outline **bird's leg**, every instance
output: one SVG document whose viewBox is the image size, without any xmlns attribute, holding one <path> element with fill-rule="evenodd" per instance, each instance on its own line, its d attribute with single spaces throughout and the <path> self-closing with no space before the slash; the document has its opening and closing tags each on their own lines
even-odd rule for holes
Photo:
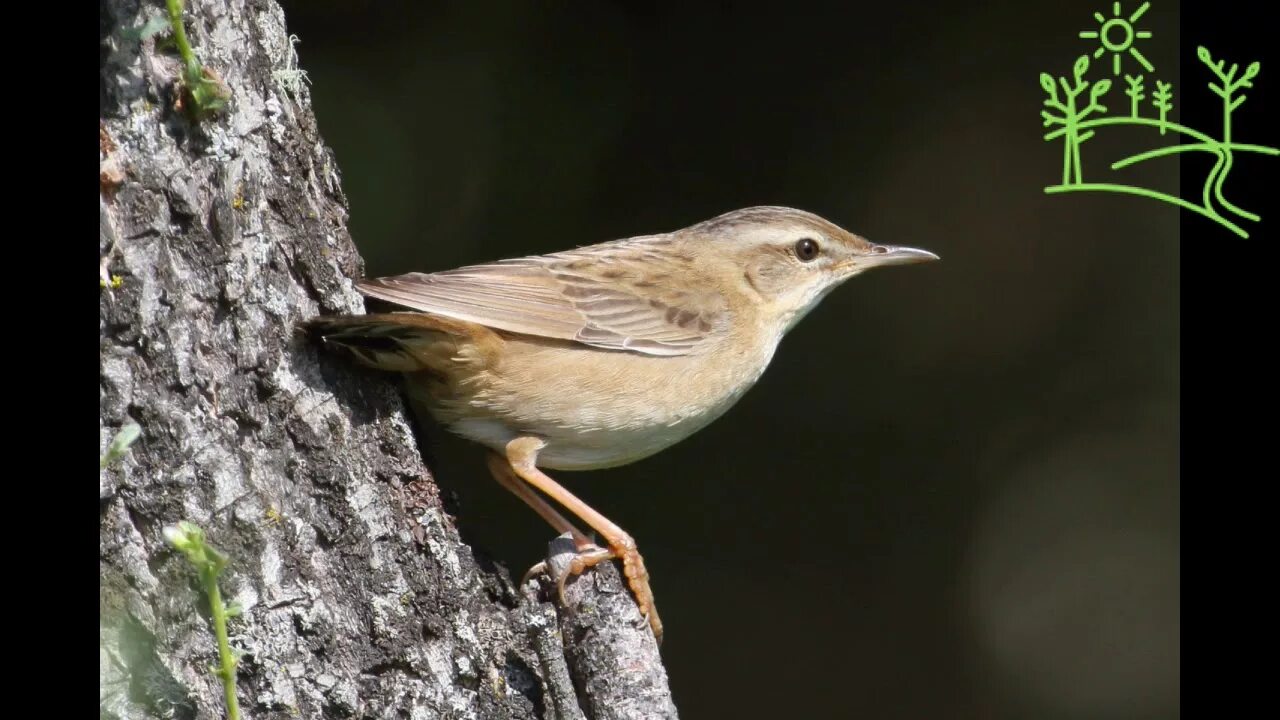
<svg viewBox="0 0 1280 720">
<path fill-rule="evenodd" d="M 490 453 L 486 458 L 492 474 L 497 481 L 527 504 L 560 534 L 569 533 L 572 537 L 578 551 L 583 554 L 594 552 L 608 552 L 598 546 L 515 474 L 514 470 L 506 459 L 496 454 Z M 548 569 L 546 561 L 533 565 L 522 577 L 519 587 L 523 587 L 531 577 L 538 573 Z M 563 605 L 563 577 L 557 583 Z"/>
<path fill-rule="evenodd" d="M 622 560 L 624 575 L 642 614 L 647 620 L 656 638 L 660 641 L 662 637 L 662 625 L 655 607 L 653 595 L 649 585 L 649 576 L 632 537 L 618 526 L 572 494 L 538 469 L 535 464 L 538 452 L 546 445 L 540 438 L 525 436 L 511 441 L 506 447 L 507 460 L 515 474 L 532 486 L 550 497 L 583 521 L 602 536 L 609 549 L 579 547 L 580 552 L 570 563 L 567 575 L 576 575 L 599 563 L 615 557 Z M 557 583 L 562 587 L 564 580 L 563 576 Z"/>
<path fill-rule="evenodd" d="M 591 540 L 545 500 L 536 493 L 516 475 L 511 465 L 503 457 L 491 453 L 487 458 L 491 472 L 500 484 L 531 506 L 544 520 L 560 533 L 570 533 L 578 549 L 583 550 L 597 547 Z"/>
</svg>

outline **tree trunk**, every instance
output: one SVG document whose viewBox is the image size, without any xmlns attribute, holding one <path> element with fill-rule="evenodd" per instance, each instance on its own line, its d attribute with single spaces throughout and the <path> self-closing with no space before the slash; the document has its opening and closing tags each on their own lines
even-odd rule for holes
<svg viewBox="0 0 1280 720">
<path fill-rule="evenodd" d="M 461 541 L 418 451 L 393 379 L 363 372 L 322 354 L 294 331 L 298 322 L 319 313 L 363 311 L 352 284 L 363 268 L 349 234 L 336 164 L 320 138 L 280 8 L 273 0 L 190 2 L 183 17 L 196 56 L 230 91 L 226 109 L 199 122 L 177 109 L 183 65 L 167 42 L 173 35 L 163 6 L 131 0 L 102 0 L 100 256 L 104 278 L 100 304 L 100 434 L 102 451 L 127 422 L 141 426 L 141 438 L 100 475 L 100 685 L 102 718 L 216 718 L 226 713 L 208 600 L 191 564 L 163 540 L 163 527 L 193 520 L 230 559 L 219 581 L 225 601 L 243 608 L 229 623 L 231 646 L 240 653 L 236 682 L 243 718 L 412 718 L 675 717 L 656 648 L 632 601 L 620 609 L 617 569 L 606 563 L 571 583 L 570 601 L 611 609 L 607 614 L 566 610 L 523 598 L 505 573 L 478 559 Z"/>
</svg>

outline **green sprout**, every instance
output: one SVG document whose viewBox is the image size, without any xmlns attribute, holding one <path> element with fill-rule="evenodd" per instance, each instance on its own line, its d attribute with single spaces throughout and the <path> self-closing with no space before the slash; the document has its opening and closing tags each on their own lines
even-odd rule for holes
<svg viewBox="0 0 1280 720">
<path fill-rule="evenodd" d="M 100 472 L 123 457 L 128 451 L 131 445 L 140 437 L 141 431 L 140 426 L 131 422 L 123 426 L 114 437 L 108 447 L 106 452 L 100 459 Z"/>
<path fill-rule="evenodd" d="M 1209 83 L 1210 90 L 1223 99 L 1223 144 L 1231 144 L 1231 114 L 1243 103 L 1247 96 L 1242 95 L 1233 101 L 1232 96 L 1239 89 L 1253 87 L 1251 80 L 1260 73 L 1260 63 L 1256 61 L 1249 65 L 1242 77 L 1234 79 L 1239 65 L 1233 63 L 1229 71 L 1224 72 L 1225 61 L 1213 62 L 1208 49 L 1200 45 L 1197 49 L 1197 57 L 1215 73 L 1222 85 Z"/>
<path fill-rule="evenodd" d="M 1124 92 L 1131 98 L 1131 116 L 1135 118 L 1139 117 L 1139 109 L 1141 100 L 1145 97 L 1143 84 L 1145 76 L 1139 75 L 1135 77 L 1127 75 L 1125 77 L 1128 87 Z"/>
<path fill-rule="evenodd" d="M 1054 115 L 1047 110 L 1042 110 L 1043 124 L 1046 128 L 1056 124 L 1064 126 L 1043 136 L 1046 141 L 1065 136 L 1064 151 L 1063 185 L 1072 184 L 1072 175 L 1076 184 L 1083 182 L 1079 146 L 1094 136 L 1094 131 L 1080 132 L 1081 123 L 1094 112 L 1105 113 L 1107 108 L 1097 101 L 1111 88 L 1111 80 L 1103 79 L 1092 85 L 1083 78 L 1089 67 L 1088 56 L 1079 56 L 1073 67 L 1074 84 L 1069 84 L 1065 78 L 1059 77 L 1057 83 L 1048 73 L 1041 73 L 1040 82 L 1048 97 L 1044 102 L 1045 107 L 1059 111 L 1062 115 Z M 1087 88 L 1089 90 L 1087 106 L 1082 109 L 1078 108 L 1077 99 Z M 1065 103 L 1059 99 L 1058 90 L 1059 83 L 1066 99 Z"/>
<path fill-rule="evenodd" d="M 208 116 L 224 108 L 229 97 L 229 91 L 213 72 L 201 66 L 192 49 L 186 35 L 182 17 L 183 9 L 183 0 L 166 0 L 170 23 L 174 33 L 174 38 L 184 64 L 182 83 L 183 92 L 190 100 L 189 108 L 193 116 L 198 119 Z"/>
<path fill-rule="evenodd" d="M 1172 109 L 1172 92 L 1171 94 L 1172 83 L 1157 80 L 1157 90 L 1153 95 L 1153 104 L 1159 111 L 1159 130 L 1161 135 L 1165 135 L 1168 126 L 1167 119 L 1168 112 Z"/>
<path fill-rule="evenodd" d="M 169 25 L 169 21 L 164 16 L 155 16 L 148 20 L 142 25 L 138 27 L 129 28 L 122 31 L 121 36 L 124 43 L 134 47 L 141 42 L 155 35 Z"/>
<path fill-rule="evenodd" d="M 217 579 L 228 563 L 228 557 L 207 543 L 203 529 L 187 521 L 180 521 L 177 525 L 163 528 L 163 536 L 169 544 L 183 553 L 187 559 L 197 570 L 209 602 L 221 665 L 211 670 L 222 680 L 228 720 L 239 720 L 240 715 L 236 690 L 236 668 L 238 661 L 229 644 L 227 629 L 227 619 L 239 615 L 241 611 L 238 606 L 228 606 L 223 602 Z"/>
</svg>

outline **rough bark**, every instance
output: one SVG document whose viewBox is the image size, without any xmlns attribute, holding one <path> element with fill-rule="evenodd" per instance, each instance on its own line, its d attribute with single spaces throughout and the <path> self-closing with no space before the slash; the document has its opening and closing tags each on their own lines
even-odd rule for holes
<svg viewBox="0 0 1280 720">
<path fill-rule="evenodd" d="M 223 716 L 222 683 L 209 669 L 217 660 L 206 602 L 189 564 L 163 541 L 162 528 L 185 518 L 204 527 L 212 543 L 231 557 L 220 582 L 225 598 L 244 609 L 230 624 L 231 644 L 241 652 L 238 683 L 243 718 L 501 718 L 570 717 L 579 702 L 595 717 L 665 717 L 670 700 L 655 649 L 640 644 L 617 656 L 606 628 L 641 629 L 634 603 L 585 633 L 570 612 L 560 612 L 570 663 L 548 623 L 551 605 L 522 602 L 506 573 L 487 565 L 462 542 L 421 459 L 394 382 L 323 356 L 293 330 L 299 321 L 322 312 L 360 312 L 363 306 L 350 281 L 362 268 L 346 227 L 346 210 L 334 159 L 317 131 L 307 88 L 295 74 L 282 9 L 272 0 L 188 2 L 185 27 L 199 59 L 225 82 L 232 100 L 224 113 L 197 123 L 174 109 L 181 63 L 155 46 L 167 29 L 138 41 L 136 31 L 164 15 L 164 6 L 130 0 L 102 0 L 100 258 L 108 279 L 100 303 L 100 448 L 128 421 L 142 426 L 142 436 L 127 454 L 100 475 L 100 715 L 113 718 L 212 718 Z M 635 698 L 612 697 L 641 715 L 592 710 L 600 675 L 628 674 L 637 662 L 662 684 Z M 584 603 L 618 578 L 607 566 L 570 584 Z"/>
<path fill-rule="evenodd" d="M 656 641 L 615 566 L 603 564 L 599 571 L 586 574 L 566 584 L 564 603 L 559 607 L 560 623 L 567 652 L 569 673 L 578 680 L 578 693 L 583 708 L 593 720 L 673 720 L 678 716 L 669 691 L 665 669 L 659 660 Z M 556 576 L 564 573 L 576 553 L 572 536 L 566 534 L 549 544 L 547 562 Z M 555 612 L 548 608 L 542 612 Z"/>
</svg>

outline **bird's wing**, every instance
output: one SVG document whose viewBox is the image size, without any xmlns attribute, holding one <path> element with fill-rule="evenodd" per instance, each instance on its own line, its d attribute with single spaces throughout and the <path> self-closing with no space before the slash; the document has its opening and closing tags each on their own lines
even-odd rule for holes
<svg viewBox="0 0 1280 720">
<path fill-rule="evenodd" d="M 590 346 L 657 356 L 692 355 L 710 338 L 724 331 L 728 306 L 722 294 L 695 276 L 688 256 L 663 235 L 596 245 L 561 253 L 502 261 L 430 274 L 418 273 L 361 281 L 357 287 L 365 295 L 418 310 L 519 334 L 574 341 Z"/>
</svg>

